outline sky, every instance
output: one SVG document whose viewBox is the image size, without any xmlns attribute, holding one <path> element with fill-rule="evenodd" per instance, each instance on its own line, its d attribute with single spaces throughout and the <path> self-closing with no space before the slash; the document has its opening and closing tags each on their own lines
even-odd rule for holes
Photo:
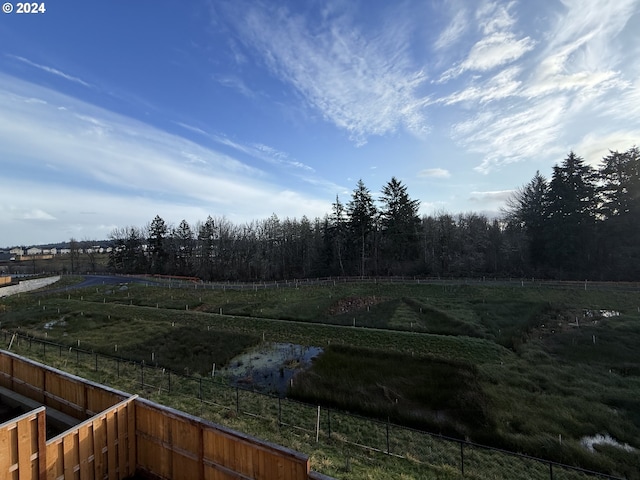
<svg viewBox="0 0 640 480">
<path fill-rule="evenodd" d="M 42 13 L 21 14 L 0 12 L 0 247 L 107 238 L 114 228 L 146 225 L 157 215 L 175 227 L 183 218 L 193 225 L 211 215 L 239 224 L 276 215 L 280 218 L 324 217 L 337 197 L 346 204 L 360 178 L 377 200 L 383 186 L 394 176 L 406 185 L 411 198 L 420 200 L 420 214 L 476 212 L 496 216 L 514 190 L 530 181 L 537 170 L 547 177 L 571 150 L 596 167 L 609 150 L 624 151 L 640 141 L 640 0 L 449 0 L 304 0 L 277 1 L 211 0 L 49 0 Z"/>
</svg>

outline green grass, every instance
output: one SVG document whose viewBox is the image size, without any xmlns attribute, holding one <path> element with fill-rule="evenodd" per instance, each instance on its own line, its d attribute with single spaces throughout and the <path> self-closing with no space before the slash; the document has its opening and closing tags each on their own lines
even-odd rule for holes
<svg viewBox="0 0 640 480">
<path fill-rule="evenodd" d="M 74 346 L 114 354 L 141 359 L 175 371 L 207 375 L 213 362 L 221 366 L 234 355 L 264 339 L 324 347 L 326 351 L 305 374 L 295 378 L 293 395 L 318 403 L 449 434 L 463 436 L 479 442 L 636 479 L 639 455 L 608 447 L 589 454 L 579 443 L 582 436 L 608 433 L 619 441 L 640 448 L 640 354 L 640 317 L 637 291 L 620 288 L 549 288 L 540 286 L 456 285 L 406 285 L 381 283 L 239 291 L 202 289 L 199 285 L 185 289 L 132 286 L 125 290 L 108 286 L 36 297 L 25 294 L 0 301 L 0 327 L 14 329 Z M 356 452 L 349 473 L 345 466 L 345 455 L 323 451 L 316 457 L 327 473 L 346 478 L 421 478 L 418 469 L 400 466 L 409 460 L 378 461 Z M 335 435 L 357 438 L 356 443 L 380 443 L 380 434 L 365 426 L 356 427 L 345 421 L 342 433 L 335 423 Z M 507 465 L 503 477 L 497 475 L 503 460 L 478 456 L 478 478 L 517 478 Z M 620 316 L 602 319 L 582 319 L 579 327 L 570 325 L 587 309 L 620 311 Z M 437 478 L 457 478 L 455 456 L 449 466 L 428 470 Z M 405 435 L 398 433 L 392 450 L 400 449 L 411 459 L 425 456 L 399 441 Z M 224 419 L 235 426 L 250 428 L 245 417 Z M 194 393 L 195 385 L 185 385 L 176 395 Z M 114 381 L 113 377 L 102 373 L 105 383 Z M 47 330 L 42 327 L 48 322 L 57 322 Z M 228 407 L 218 415 L 228 415 Z"/>
<path fill-rule="evenodd" d="M 331 346 L 314 363 L 311 369 L 296 377 L 290 393 L 295 398 L 339 408 L 414 427 L 463 438 L 478 429 L 489 428 L 486 400 L 478 381 L 478 370 L 468 363 L 442 360 L 423 356 L 414 356 L 362 348 Z"/>
</svg>

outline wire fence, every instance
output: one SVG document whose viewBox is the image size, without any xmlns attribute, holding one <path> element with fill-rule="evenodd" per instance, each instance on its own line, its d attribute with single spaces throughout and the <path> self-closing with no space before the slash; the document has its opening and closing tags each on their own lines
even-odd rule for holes
<svg viewBox="0 0 640 480">
<path fill-rule="evenodd" d="M 200 416 L 249 416 L 306 436 L 313 442 L 341 443 L 344 447 L 346 463 L 360 452 L 376 453 L 407 459 L 417 463 L 448 467 L 464 475 L 474 475 L 479 478 L 574 480 L 593 478 L 602 478 L 610 480 L 623 480 L 622 478 L 471 442 L 422 431 L 337 410 L 264 393 L 225 383 L 223 379 L 180 374 L 157 366 L 85 350 L 14 332 L 3 331 L 5 346 L 16 353 L 35 358 L 63 369 L 81 371 L 93 370 L 101 383 L 147 396 L 162 395 L 180 396 L 191 401 Z"/>
<path fill-rule="evenodd" d="M 616 282 L 585 280 L 581 281 L 569 280 L 550 280 L 531 277 L 490 277 L 486 276 L 462 278 L 458 277 L 389 276 L 322 277 L 252 282 L 203 282 L 191 277 L 144 276 L 126 275 L 122 278 L 142 278 L 157 279 L 162 281 L 161 285 L 173 288 L 224 290 L 256 290 L 274 288 L 296 288 L 304 286 L 331 286 L 354 283 L 385 284 L 428 285 L 458 286 L 465 285 L 500 286 L 523 287 L 556 287 L 586 290 L 594 289 L 640 291 L 640 282 Z"/>
</svg>

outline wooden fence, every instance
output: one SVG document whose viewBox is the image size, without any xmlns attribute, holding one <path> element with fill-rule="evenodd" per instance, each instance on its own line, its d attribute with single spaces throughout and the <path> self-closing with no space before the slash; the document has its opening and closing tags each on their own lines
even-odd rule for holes
<svg viewBox="0 0 640 480">
<path fill-rule="evenodd" d="M 268 443 L 170 408 L 102 386 L 5 351 L 0 351 L 0 385 L 78 420 L 78 424 L 46 442 L 45 407 L 40 407 L 0 426 L 0 479 L 21 480 L 99 479 L 121 480 L 138 472 L 154 478 L 176 480 L 206 479 L 217 480 L 306 480 L 328 478 L 310 471 L 308 456 L 280 446 Z"/>
<path fill-rule="evenodd" d="M 46 478 L 52 480 L 61 478 L 74 479 L 77 471 L 80 479 L 101 480 L 105 478 L 112 480 L 121 479 L 134 474 L 136 465 L 135 418 L 135 408 L 134 403 L 136 396 L 127 399 L 71 429 L 46 442 Z"/>
<path fill-rule="evenodd" d="M 117 391 L 53 368 L 47 367 L 37 362 L 6 352 L 0 352 L 0 385 L 22 395 L 77 419 L 83 421 L 129 397 L 126 393 Z"/>
<path fill-rule="evenodd" d="M 45 468 L 45 457 L 43 453 L 45 449 L 45 407 L 38 408 L 0 425 L 0 478 L 8 480 L 26 480 L 44 478 Z"/>
<path fill-rule="evenodd" d="M 174 480 L 209 479 L 257 479 L 303 480 L 309 478 L 309 465 L 307 456 L 283 447 L 263 442 L 237 432 L 170 408 L 139 398 L 136 402 L 136 413 L 138 461 L 139 469 L 157 476 Z"/>
</svg>

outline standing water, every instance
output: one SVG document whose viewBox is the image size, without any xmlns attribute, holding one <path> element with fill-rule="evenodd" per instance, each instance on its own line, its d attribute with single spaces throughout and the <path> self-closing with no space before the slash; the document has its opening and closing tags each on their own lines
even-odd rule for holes
<svg viewBox="0 0 640 480">
<path fill-rule="evenodd" d="M 323 352 L 321 347 L 305 346 L 296 344 L 267 342 L 247 352 L 233 358 L 220 373 L 229 379 L 232 384 L 257 390 L 262 392 L 275 393 L 282 395 L 286 394 L 287 389 L 296 373 L 309 367 L 313 359 Z"/>
</svg>

